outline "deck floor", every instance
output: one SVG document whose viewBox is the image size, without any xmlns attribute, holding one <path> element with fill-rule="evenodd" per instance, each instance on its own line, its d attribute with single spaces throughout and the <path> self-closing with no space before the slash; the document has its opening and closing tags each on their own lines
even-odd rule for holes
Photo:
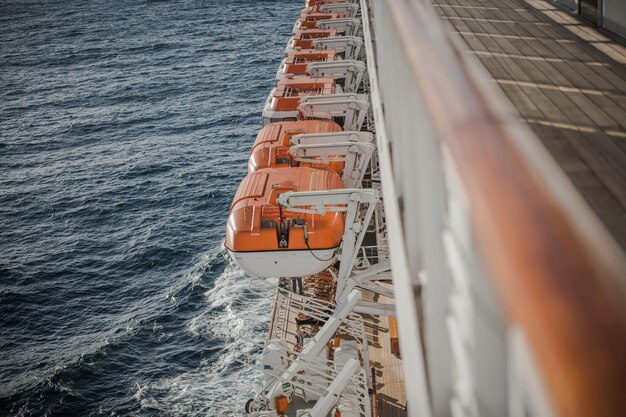
<svg viewBox="0 0 626 417">
<path fill-rule="evenodd" d="M 407 417 L 406 405 L 407 401 L 404 384 L 404 377 L 401 358 L 394 356 L 391 352 L 391 343 L 389 335 L 389 318 L 382 316 L 364 316 L 364 322 L 367 335 L 370 366 L 374 368 L 376 397 L 375 405 L 377 409 L 377 415 L 383 417 Z M 368 291 L 363 291 L 364 299 L 385 304 L 394 302 L 384 297 L 376 295 Z"/>
<path fill-rule="evenodd" d="M 465 42 L 468 48 L 482 63 L 510 100 L 522 118 L 533 130 L 591 207 L 622 247 L 626 249 L 626 50 L 623 41 L 616 37 L 611 37 L 546 1 L 540 0 L 431 0 L 440 14 L 447 21 Z"/>
</svg>

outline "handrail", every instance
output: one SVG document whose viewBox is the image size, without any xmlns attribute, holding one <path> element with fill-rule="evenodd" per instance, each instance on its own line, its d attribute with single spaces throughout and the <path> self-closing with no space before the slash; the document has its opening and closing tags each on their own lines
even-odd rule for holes
<svg viewBox="0 0 626 417">
<path fill-rule="evenodd" d="M 471 226 L 484 264 L 506 313 L 509 324 L 520 328 L 526 336 L 546 387 L 551 404 L 558 416 L 623 416 L 626 381 L 626 289 L 624 283 L 626 272 L 623 254 L 560 171 L 545 153 L 534 134 L 513 118 L 499 92 L 487 84 L 472 60 L 462 55 L 449 29 L 443 24 L 429 1 L 387 0 L 392 19 L 437 137 L 450 154 L 468 197 Z"/>
</svg>

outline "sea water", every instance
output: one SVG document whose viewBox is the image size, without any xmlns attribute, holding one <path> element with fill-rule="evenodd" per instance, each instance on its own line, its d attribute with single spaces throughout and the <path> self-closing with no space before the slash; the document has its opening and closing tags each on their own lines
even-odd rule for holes
<svg viewBox="0 0 626 417">
<path fill-rule="evenodd" d="M 246 172 L 248 152 L 259 129 L 263 105 L 303 1 L 217 0 L 195 1 L 156 1 L 134 0 L 84 1 L 2 0 L 0 8 L 0 415 L 38 416 L 117 415 L 213 416 L 243 415 L 243 404 L 258 388 L 262 377 L 247 364 L 258 353 L 269 324 L 274 282 L 252 280 L 230 262 L 222 248 L 226 217 L 237 185 Z"/>
</svg>

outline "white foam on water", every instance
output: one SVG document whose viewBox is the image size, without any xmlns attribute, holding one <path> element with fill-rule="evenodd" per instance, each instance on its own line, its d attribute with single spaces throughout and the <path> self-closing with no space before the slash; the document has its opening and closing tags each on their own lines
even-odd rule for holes
<svg viewBox="0 0 626 417">
<path fill-rule="evenodd" d="M 260 352 L 269 325 L 275 282 L 270 281 L 252 280 L 231 262 L 216 280 L 214 287 L 204 294 L 208 309 L 190 320 L 187 325 L 188 331 L 195 336 L 205 338 L 208 343 L 223 346 L 217 356 L 205 361 L 196 369 L 173 377 L 151 381 L 138 387 L 134 397 L 140 404 L 142 408 L 158 410 L 166 415 L 239 416 L 244 415 L 244 406 L 247 399 L 253 397 L 262 385 L 262 376 L 261 372 L 245 364 Z"/>
</svg>

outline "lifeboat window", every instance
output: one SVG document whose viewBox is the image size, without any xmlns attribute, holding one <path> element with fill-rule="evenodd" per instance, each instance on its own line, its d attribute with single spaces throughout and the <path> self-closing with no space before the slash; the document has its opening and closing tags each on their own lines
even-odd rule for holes
<svg viewBox="0 0 626 417">
<path fill-rule="evenodd" d="M 261 223 L 261 229 L 269 229 L 276 228 L 276 222 L 273 220 L 262 220 Z"/>
<path fill-rule="evenodd" d="M 290 164 L 290 162 L 289 158 L 277 158 L 276 160 L 276 164 Z"/>
</svg>

